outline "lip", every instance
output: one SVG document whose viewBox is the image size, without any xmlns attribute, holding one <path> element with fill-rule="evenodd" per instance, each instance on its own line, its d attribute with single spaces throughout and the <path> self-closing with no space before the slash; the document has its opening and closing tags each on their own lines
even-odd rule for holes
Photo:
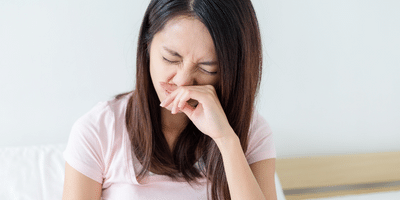
<svg viewBox="0 0 400 200">
<path fill-rule="evenodd" d="M 177 89 L 176 86 L 163 82 L 160 82 L 160 84 L 165 93 L 169 95 L 170 94 L 175 90 Z"/>
<path fill-rule="evenodd" d="M 171 93 L 171 91 L 164 89 L 165 95 L 170 95 Z"/>
</svg>

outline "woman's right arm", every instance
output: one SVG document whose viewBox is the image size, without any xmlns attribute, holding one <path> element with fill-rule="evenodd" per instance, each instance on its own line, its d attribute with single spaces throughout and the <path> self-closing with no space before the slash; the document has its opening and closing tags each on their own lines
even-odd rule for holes
<svg viewBox="0 0 400 200">
<path fill-rule="evenodd" d="M 66 162 L 65 165 L 65 176 L 63 192 L 62 200 L 100 200 L 101 196 L 102 188 L 102 184 L 101 184 L 79 172 L 72 167 Z"/>
</svg>

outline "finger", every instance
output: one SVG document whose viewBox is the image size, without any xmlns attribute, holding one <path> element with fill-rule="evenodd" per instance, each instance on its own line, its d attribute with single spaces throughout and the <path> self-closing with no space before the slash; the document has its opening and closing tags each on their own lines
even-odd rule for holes
<svg viewBox="0 0 400 200">
<path fill-rule="evenodd" d="M 174 99 L 172 107 L 171 113 L 174 114 L 178 113 L 179 109 L 178 105 L 179 105 L 180 100 L 182 96 L 185 92 L 184 88 L 183 90 L 182 88 L 178 93 Z"/>
<path fill-rule="evenodd" d="M 201 86 L 195 86 L 190 88 L 190 91 L 185 98 L 185 102 L 189 103 L 192 107 L 196 107 L 199 103 L 206 104 L 207 104 L 211 101 L 209 100 L 215 97 L 214 96 L 217 98 L 207 87 Z"/>
<path fill-rule="evenodd" d="M 181 86 L 183 87 L 179 87 L 173 91 L 172 92 L 168 91 L 170 94 L 167 95 L 166 99 L 162 102 L 161 102 L 160 106 L 165 107 L 169 107 L 167 106 L 171 105 L 171 111 L 174 110 L 173 108 L 175 104 L 175 107 L 179 107 L 177 103 L 178 101 L 176 99 L 178 98 L 179 101 L 179 96 L 181 95 L 182 90 L 186 90 L 184 91 L 191 90 L 199 90 L 191 86 L 187 87 L 185 86 Z"/>
<path fill-rule="evenodd" d="M 165 99 L 164 98 L 163 102 L 161 102 L 160 106 L 164 107 L 168 107 L 173 101 L 178 93 L 175 91 L 171 93 L 172 94 L 167 95 Z"/>
<path fill-rule="evenodd" d="M 179 95 L 182 89 L 183 90 L 188 91 L 188 96 L 185 96 L 185 101 L 180 103 L 181 108 L 185 103 L 184 102 L 190 103 L 188 104 L 195 108 L 197 104 L 201 103 L 207 105 L 208 105 L 209 101 L 217 100 L 219 101 L 217 97 L 216 96 L 213 86 L 207 86 L 203 85 L 201 86 L 184 86 L 180 87 L 174 91 L 170 94 L 168 96 L 161 104 L 162 107 L 166 107 L 173 103 L 171 106 L 172 106 L 171 111 L 177 110 L 175 112 L 179 111 L 177 107 L 179 107 L 178 100 L 182 98 L 180 96 L 178 99 L 177 95 Z"/>
<path fill-rule="evenodd" d="M 187 104 L 190 99 L 189 93 L 191 92 L 189 91 L 187 91 L 187 90 L 183 92 L 179 99 L 178 107 L 181 108 L 182 108 L 186 105 L 184 104 Z"/>
</svg>

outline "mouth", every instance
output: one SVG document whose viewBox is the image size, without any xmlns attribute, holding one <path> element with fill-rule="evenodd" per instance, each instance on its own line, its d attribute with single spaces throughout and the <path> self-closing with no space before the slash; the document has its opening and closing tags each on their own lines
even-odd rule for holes
<svg viewBox="0 0 400 200">
<path fill-rule="evenodd" d="M 163 89 L 165 94 L 167 95 L 171 94 L 175 89 L 176 91 L 176 87 L 173 86 L 164 82 L 160 82 L 160 84 L 162 88 Z"/>
<path fill-rule="evenodd" d="M 170 95 L 172 93 L 170 91 L 166 90 L 164 90 L 166 96 Z"/>
</svg>

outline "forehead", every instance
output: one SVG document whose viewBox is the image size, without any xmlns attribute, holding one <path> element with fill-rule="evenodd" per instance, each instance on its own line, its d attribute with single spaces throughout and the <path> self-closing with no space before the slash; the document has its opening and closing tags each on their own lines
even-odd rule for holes
<svg viewBox="0 0 400 200">
<path fill-rule="evenodd" d="M 162 48 L 166 47 L 175 51 L 183 56 L 191 56 L 200 59 L 204 57 L 215 59 L 216 57 L 214 44 L 212 38 L 204 24 L 199 20 L 193 17 L 181 16 L 172 19 L 167 22 L 162 30 L 155 34 L 153 41 L 155 43 Z"/>
</svg>

